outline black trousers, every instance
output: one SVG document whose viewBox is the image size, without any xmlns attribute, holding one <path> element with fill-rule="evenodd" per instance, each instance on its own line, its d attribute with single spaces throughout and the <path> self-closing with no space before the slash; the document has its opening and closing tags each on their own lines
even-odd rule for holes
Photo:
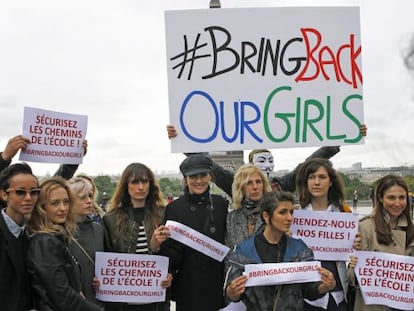
<svg viewBox="0 0 414 311">
<path fill-rule="evenodd" d="M 106 303 L 105 306 L 105 311 L 166 311 L 170 309 L 169 305 L 170 305 L 168 300 L 167 302 L 159 303 L 155 303 L 140 305 L 129 305 L 125 303 Z"/>
<path fill-rule="evenodd" d="M 343 300 L 338 306 L 336 303 L 334 299 L 331 295 L 329 295 L 329 299 L 328 306 L 326 310 L 329 311 L 348 311 L 347 304 L 345 300 Z M 304 310 L 307 311 L 325 311 L 325 309 L 318 307 L 312 306 L 305 302 L 305 306 Z"/>
</svg>

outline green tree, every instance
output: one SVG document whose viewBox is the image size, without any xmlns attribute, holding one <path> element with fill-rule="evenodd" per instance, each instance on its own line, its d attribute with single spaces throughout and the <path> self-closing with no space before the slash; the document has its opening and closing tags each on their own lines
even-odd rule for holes
<svg viewBox="0 0 414 311">
<path fill-rule="evenodd" d="M 164 195 L 166 197 L 171 194 L 172 196 L 177 197 L 181 195 L 182 193 L 183 186 L 182 185 L 181 179 L 175 178 L 170 179 L 165 177 L 160 179 L 159 178 L 159 182 L 160 188 Z"/>
<path fill-rule="evenodd" d="M 370 189 L 371 186 L 373 186 L 372 184 L 366 183 L 361 182 L 358 176 L 349 176 L 345 174 L 341 173 L 338 174 L 342 177 L 345 187 L 345 200 L 352 200 L 352 195 L 355 189 L 356 190 L 358 191 L 359 199 L 369 199 Z"/>
<path fill-rule="evenodd" d="M 103 176 L 98 176 L 94 178 L 94 181 L 98 190 L 98 203 L 101 202 L 102 198 L 102 194 L 105 192 L 109 200 L 112 196 L 114 192 L 116 186 L 116 182 L 112 181 L 112 177 L 105 175 L 101 175 Z"/>
<path fill-rule="evenodd" d="M 409 191 L 413 192 L 414 190 L 414 176 L 405 176 L 404 179 L 407 184 Z"/>
</svg>

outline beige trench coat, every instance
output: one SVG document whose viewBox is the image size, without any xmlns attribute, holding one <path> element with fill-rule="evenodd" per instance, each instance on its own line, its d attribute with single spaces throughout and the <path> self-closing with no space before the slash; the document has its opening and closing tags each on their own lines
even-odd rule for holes
<svg viewBox="0 0 414 311">
<path fill-rule="evenodd" d="M 408 255 L 408 251 L 406 248 L 406 234 L 402 229 L 393 230 L 392 233 L 394 242 L 389 245 L 378 244 L 377 237 L 375 230 L 375 225 L 373 215 L 371 215 L 360 220 L 359 229 L 362 235 L 362 244 L 361 251 L 372 251 L 390 253 L 400 255 Z M 387 311 L 392 309 L 381 305 L 365 305 L 360 291 L 357 285 L 356 291 L 354 311 Z M 398 221 L 397 228 L 403 228 L 408 226 L 407 219 L 406 219 L 403 215 Z M 348 269 L 348 275 L 351 284 L 355 284 L 355 275 L 353 269 Z"/>
</svg>

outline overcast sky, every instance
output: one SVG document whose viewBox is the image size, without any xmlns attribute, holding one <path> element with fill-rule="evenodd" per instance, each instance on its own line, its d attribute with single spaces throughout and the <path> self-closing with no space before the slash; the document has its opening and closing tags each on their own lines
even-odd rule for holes
<svg viewBox="0 0 414 311">
<path fill-rule="evenodd" d="M 4 148 L 8 139 L 22 132 L 23 106 L 89 115 L 88 134 L 89 150 L 79 171 L 93 175 L 120 173 L 130 162 L 143 162 L 155 171 L 177 171 L 183 155 L 170 153 L 170 145 L 165 128 L 168 123 L 168 109 L 164 17 L 165 10 L 209 8 L 209 0 L 64 0 L 1 0 L 0 8 L 0 151 Z M 402 55 L 414 30 L 414 1 L 410 0 L 350 0 L 304 1 L 221 0 L 222 8 L 293 6 L 327 6 L 356 5 L 361 7 L 362 64 L 364 79 L 364 114 L 369 133 L 363 146 L 343 146 L 341 152 L 332 159 L 337 168 L 350 166 L 361 161 L 364 167 L 406 165 L 414 165 L 414 141 L 411 136 L 414 129 L 414 79 L 403 66 Z M 317 148 L 274 149 L 276 169 L 291 169 Z M 54 173 L 57 164 L 31 163 L 36 174 Z"/>
</svg>

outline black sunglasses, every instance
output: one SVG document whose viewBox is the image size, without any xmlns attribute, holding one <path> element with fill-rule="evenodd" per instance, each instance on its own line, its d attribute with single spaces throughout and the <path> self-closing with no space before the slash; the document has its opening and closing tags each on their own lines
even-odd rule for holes
<svg viewBox="0 0 414 311">
<path fill-rule="evenodd" d="M 14 192 L 17 196 L 24 197 L 28 194 L 32 197 L 36 197 L 40 195 L 40 191 L 42 190 L 35 188 L 37 189 L 32 189 L 28 191 L 29 190 L 23 189 L 8 188 L 6 191 L 7 193 Z"/>
</svg>

